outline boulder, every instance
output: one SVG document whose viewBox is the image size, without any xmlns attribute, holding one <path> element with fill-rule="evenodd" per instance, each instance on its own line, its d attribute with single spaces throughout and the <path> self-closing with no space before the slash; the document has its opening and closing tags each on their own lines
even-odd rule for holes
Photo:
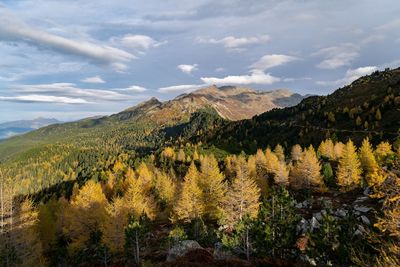
<svg viewBox="0 0 400 267">
<path fill-rule="evenodd" d="M 169 262 L 176 260 L 178 257 L 182 257 L 183 256 L 188 252 L 195 249 L 199 249 L 203 248 L 197 243 L 199 242 L 192 240 L 183 240 L 185 241 L 181 241 L 175 245 L 169 250 L 167 260 Z"/>
<path fill-rule="evenodd" d="M 343 217 L 342 218 L 347 216 L 347 210 L 343 209 L 337 209 L 334 214 L 339 217 Z"/>
<path fill-rule="evenodd" d="M 297 223 L 296 229 L 298 233 L 302 233 L 303 234 L 307 232 L 309 228 L 309 224 L 307 220 L 303 218 L 302 218 L 298 224 Z"/>
<path fill-rule="evenodd" d="M 316 229 L 320 228 L 320 224 L 316 218 L 315 217 L 312 217 L 311 221 L 310 219 L 310 229 L 312 233 L 314 229 Z"/>
</svg>

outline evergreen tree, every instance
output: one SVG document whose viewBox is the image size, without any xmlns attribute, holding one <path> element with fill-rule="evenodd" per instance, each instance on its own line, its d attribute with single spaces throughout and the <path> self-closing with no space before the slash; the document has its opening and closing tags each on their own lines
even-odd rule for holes
<svg viewBox="0 0 400 267">
<path fill-rule="evenodd" d="M 346 191 L 354 189 L 360 185 L 361 173 L 360 162 L 357 155 L 356 148 L 350 139 L 346 144 L 344 148 L 342 156 L 339 160 L 339 164 L 337 174 L 337 181 L 338 185 L 342 187 L 342 189 Z"/>
</svg>

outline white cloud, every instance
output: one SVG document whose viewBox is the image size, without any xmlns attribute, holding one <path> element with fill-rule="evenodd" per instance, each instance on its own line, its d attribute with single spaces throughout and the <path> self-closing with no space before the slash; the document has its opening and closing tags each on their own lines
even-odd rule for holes
<svg viewBox="0 0 400 267">
<path fill-rule="evenodd" d="M 225 69 L 221 67 L 217 68 L 214 70 L 217 72 L 221 72 L 225 71 Z"/>
<path fill-rule="evenodd" d="M 379 31 L 383 31 L 396 30 L 400 29 L 400 19 L 395 19 L 393 20 L 388 22 L 380 26 L 376 27 L 375 26 L 375 30 Z"/>
<path fill-rule="evenodd" d="M 42 103 L 52 103 L 73 104 L 89 104 L 90 102 L 80 98 L 74 98 L 57 96 L 45 95 L 40 95 L 32 94 L 32 95 L 10 96 L 0 96 L 0 101 L 15 102 L 22 102 L 33 103 L 37 102 Z"/>
<path fill-rule="evenodd" d="M 178 65 L 177 68 L 183 72 L 183 73 L 190 74 L 194 71 L 198 70 L 198 64 L 188 65 L 190 64 L 180 64 L 182 65 Z"/>
<path fill-rule="evenodd" d="M 260 36 L 246 37 L 238 37 L 230 36 L 220 39 L 208 38 L 210 39 L 204 38 L 198 38 L 198 41 L 202 43 L 218 44 L 222 44 L 225 48 L 232 49 L 242 48 L 242 47 L 251 45 L 262 44 L 266 43 L 271 40 L 270 39 L 269 35 L 258 35 Z"/>
<path fill-rule="evenodd" d="M 129 88 L 113 89 L 116 91 L 131 92 L 138 93 L 146 91 L 147 89 L 141 86 L 133 85 L 131 86 L 127 87 Z"/>
<path fill-rule="evenodd" d="M 318 64 L 317 63 L 317 67 L 321 69 L 336 69 L 343 66 L 347 66 L 351 64 L 351 62 L 359 56 L 359 47 L 353 44 L 346 43 L 348 44 L 342 44 L 337 46 L 333 46 L 321 49 L 312 55 L 317 56 L 321 56 L 325 59 Z"/>
<path fill-rule="evenodd" d="M 346 72 L 344 77 L 340 79 L 333 81 L 319 81 L 315 82 L 319 85 L 326 86 L 341 86 L 349 84 L 359 78 L 363 76 L 368 75 L 377 70 L 378 68 L 375 66 L 364 66 L 366 67 L 361 67 L 354 69 L 348 69 Z"/>
<path fill-rule="evenodd" d="M 133 54 L 117 48 L 83 40 L 75 40 L 53 34 L 47 32 L 29 25 L 16 19 L 8 13 L 0 9 L 0 39 L 8 41 L 24 42 L 40 49 L 44 48 L 63 53 L 76 55 L 87 58 L 97 63 L 105 63 L 111 65 L 115 63 L 118 64 L 124 64 L 120 62 L 128 62 L 136 58 Z"/>
<path fill-rule="evenodd" d="M 128 34 L 121 37 L 115 37 L 110 40 L 113 41 L 111 42 L 120 44 L 125 47 L 130 49 L 139 50 L 147 50 L 152 47 L 157 47 L 167 43 L 167 41 L 162 42 L 158 42 L 152 38 L 148 36 L 144 35 L 136 35 Z"/>
<path fill-rule="evenodd" d="M 286 55 L 278 54 L 273 54 L 271 55 L 265 55 L 256 62 L 250 66 L 253 69 L 262 70 L 266 70 L 271 68 L 277 66 L 299 59 L 296 57 Z"/>
<path fill-rule="evenodd" d="M 262 71 L 258 71 L 254 70 L 251 74 L 247 75 L 229 76 L 223 77 L 225 78 L 206 77 L 202 77 L 201 79 L 204 83 L 209 84 L 223 85 L 224 84 L 246 84 L 244 85 L 253 84 L 272 84 L 281 80 L 280 78 L 276 77 L 273 76 L 268 73 L 267 74 Z"/>
<path fill-rule="evenodd" d="M 106 82 L 101 78 L 101 77 L 97 75 L 97 76 L 90 77 L 84 78 L 86 79 L 81 80 L 81 82 L 87 83 L 102 84 Z"/>
<path fill-rule="evenodd" d="M 87 100 L 91 102 L 99 101 L 128 101 L 134 98 L 130 95 L 124 94 L 131 92 L 142 92 L 147 89 L 140 87 L 136 86 L 132 86 L 127 88 L 105 89 L 98 89 L 78 88 L 75 84 L 71 83 L 53 83 L 51 84 L 43 84 L 19 85 L 15 86 L 14 90 L 22 95 L 27 93 L 32 94 L 40 94 L 60 96 L 67 97 L 78 97 Z M 125 93 L 121 93 L 122 90 Z"/>
<path fill-rule="evenodd" d="M 178 93 L 176 92 L 186 93 L 194 91 L 203 87 L 207 86 L 206 84 L 202 84 L 198 85 L 194 84 L 189 84 L 191 85 L 178 85 L 166 87 L 159 88 L 158 91 L 158 92 L 163 93 Z"/>
</svg>

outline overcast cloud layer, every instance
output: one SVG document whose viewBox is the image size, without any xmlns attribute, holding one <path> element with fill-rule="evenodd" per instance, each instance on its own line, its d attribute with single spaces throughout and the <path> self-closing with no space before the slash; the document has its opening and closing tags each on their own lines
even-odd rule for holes
<svg viewBox="0 0 400 267">
<path fill-rule="evenodd" d="M 263 90 L 286 88 L 301 94 L 327 94 L 359 77 L 380 69 L 400 66 L 400 2 L 396 0 L 339 0 L 331 1 L 309 0 L 304 1 L 288 0 L 248 0 L 214 1 L 208 0 L 188 1 L 170 0 L 166 1 L 84 0 L 77 1 L 63 0 L 23 0 L 15 1 L 7 0 L 0 3 L 0 122 L 21 119 L 31 119 L 39 116 L 52 117 L 62 120 L 73 120 L 85 117 L 114 113 L 154 96 L 162 100 L 212 84 L 245 86 Z"/>
</svg>

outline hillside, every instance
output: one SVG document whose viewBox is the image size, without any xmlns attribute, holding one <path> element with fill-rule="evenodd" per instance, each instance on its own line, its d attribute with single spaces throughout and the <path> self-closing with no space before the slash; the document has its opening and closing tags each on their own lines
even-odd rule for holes
<svg viewBox="0 0 400 267">
<path fill-rule="evenodd" d="M 365 136 L 369 136 L 372 141 L 376 143 L 382 140 L 394 141 L 399 137 L 400 121 L 400 68 L 391 70 L 379 71 L 361 78 L 349 85 L 339 89 L 327 96 L 314 96 L 303 99 L 299 105 L 282 109 L 276 109 L 256 116 L 251 119 L 228 123 L 210 135 L 202 141 L 211 143 L 227 151 L 238 153 L 242 150 L 255 152 L 256 147 L 274 146 L 279 143 L 289 146 L 296 143 L 305 144 L 316 144 L 329 137 L 335 140 L 347 141 L 349 137 L 359 145 Z"/>
</svg>

